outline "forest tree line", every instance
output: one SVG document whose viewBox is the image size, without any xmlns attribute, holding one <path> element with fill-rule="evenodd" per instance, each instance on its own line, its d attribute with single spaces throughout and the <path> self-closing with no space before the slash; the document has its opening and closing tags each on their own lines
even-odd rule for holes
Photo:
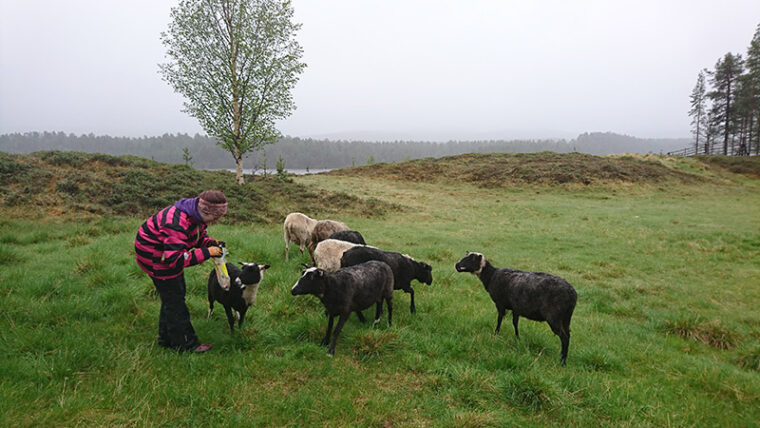
<svg viewBox="0 0 760 428">
<path fill-rule="evenodd" d="M 751 41 L 744 59 L 741 54 L 727 53 L 717 61 L 713 70 L 704 69 L 699 72 L 696 84 L 690 97 L 690 108 L 694 153 L 703 154 L 743 155 L 760 154 L 760 24 Z"/>
<path fill-rule="evenodd" d="M 363 165 L 378 162 L 394 162 L 429 157 L 439 157 L 467 153 L 509 152 L 522 153 L 549 151 L 560 153 L 578 152 L 600 155 L 619 153 L 663 153 L 682 148 L 689 144 L 689 139 L 643 139 L 611 133 L 585 133 L 572 140 L 508 140 L 429 142 L 395 141 L 390 142 L 336 141 L 284 137 L 250 156 L 245 162 L 245 168 L 255 170 L 275 170 L 278 161 L 284 162 L 285 169 L 329 169 Z M 128 154 L 174 164 L 186 164 L 202 169 L 231 169 L 235 166 L 232 154 L 218 146 L 212 138 L 203 135 L 165 134 L 161 136 L 140 138 L 66 134 L 62 132 L 31 132 L 0 135 L 0 150 L 9 153 L 29 153 L 42 150 L 74 151 L 115 155 Z"/>
</svg>

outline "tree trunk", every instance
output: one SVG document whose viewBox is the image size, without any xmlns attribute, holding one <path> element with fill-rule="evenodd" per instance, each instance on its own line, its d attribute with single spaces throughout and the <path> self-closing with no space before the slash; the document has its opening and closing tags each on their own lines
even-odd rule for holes
<svg viewBox="0 0 760 428">
<path fill-rule="evenodd" d="M 242 155 L 236 147 L 235 161 L 236 159 L 236 181 L 238 185 L 243 185 L 244 183 L 243 169 L 242 162 Z"/>
</svg>

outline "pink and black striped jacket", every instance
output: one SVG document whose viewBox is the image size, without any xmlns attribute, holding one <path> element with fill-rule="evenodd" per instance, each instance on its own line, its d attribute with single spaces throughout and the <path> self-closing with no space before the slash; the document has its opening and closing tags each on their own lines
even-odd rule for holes
<svg viewBox="0 0 760 428">
<path fill-rule="evenodd" d="M 138 231 L 135 241 L 136 260 L 141 269 L 153 278 L 162 279 L 168 279 L 176 277 L 183 273 L 184 268 L 202 263 L 210 257 L 207 247 L 211 240 L 206 231 L 207 226 L 201 219 L 197 209 L 198 198 L 182 199 L 182 200 L 160 211 L 145 221 Z"/>
</svg>

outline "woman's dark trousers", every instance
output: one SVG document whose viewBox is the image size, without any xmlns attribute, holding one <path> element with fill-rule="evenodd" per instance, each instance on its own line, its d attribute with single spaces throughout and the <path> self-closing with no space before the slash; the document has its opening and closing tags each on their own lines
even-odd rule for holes
<svg viewBox="0 0 760 428">
<path fill-rule="evenodd" d="M 152 278 L 161 300 L 161 307 L 159 317 L 158 342 L 160 346 L 166 347 L 180 352 L 195 349 L 200 343 L 190 321 L 190 315 L 185 301 L 186 287 L 184 273 L 176 278 L 166 279 L 160 279 Z"/>
</svg>

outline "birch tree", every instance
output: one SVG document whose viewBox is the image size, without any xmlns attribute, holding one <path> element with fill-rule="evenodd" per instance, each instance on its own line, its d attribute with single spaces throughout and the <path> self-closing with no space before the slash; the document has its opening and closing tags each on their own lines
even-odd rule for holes
<svg viewBox="0 0 760 428">
<path fill-rule="evenodd" d="M 182 0 L 171 11 L 171 20 L 168 30 L 160 35 L 167 50 L 168 62 L 159 65 L 162 76 L 173 88 L 185 98 L 184 111 L 197 119 L 207 134 L 215 139 L 217 143 L 234 157 L 237 183 L 243 185 L 243 156 L 276 141 L 281 135 L 275 126 L 275 121 L 289 116 L 295 107 L 291 92 L 306 65 L 301 62 L 302 48 L 294 38 L 301 25 L 293 22 L 293 10 L 290 1 L 266 0 Z"/>
</svg>

